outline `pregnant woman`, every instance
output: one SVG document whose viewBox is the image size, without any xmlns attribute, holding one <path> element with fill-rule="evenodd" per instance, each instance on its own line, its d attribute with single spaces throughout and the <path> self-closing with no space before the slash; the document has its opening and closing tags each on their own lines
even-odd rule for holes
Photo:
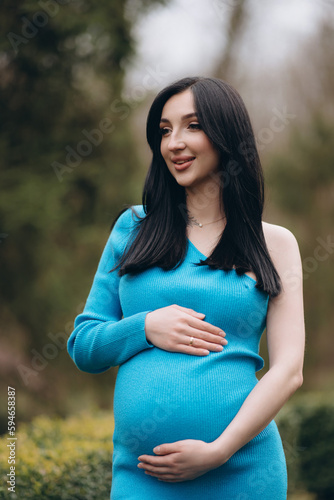
<svg viewBox="0 0 334 500">
<path fill-rule="evenodd" d="M 273 418 L 301 384 L 304 349 L 304 326 L 301 259 L 295 237 L 286 229 L 262 221 L 263 199 L 263 174 L 249 117 L 240 95 L 226 82 L 215 78 L 193 77 L 173 83 L 158 94 L 150 109 L 147 122 L 147 137 L 154 156 L 143 189 L 142 204 L 123 209 L 116 219 L 103 253 L 83 312 L 77 316 L 68 344 L 68 352 L 80 370 L 98 374 L 119 365 L 114 395 L 114 438 L 112 500 L 197 500 L 284 500 L 287 494 L 286 464 L 281 439 Z M 259 381 L 255 375 L 264 365 L 259 353 L 259 341 L 266 327 L 270 368 Z"/>
</svg>

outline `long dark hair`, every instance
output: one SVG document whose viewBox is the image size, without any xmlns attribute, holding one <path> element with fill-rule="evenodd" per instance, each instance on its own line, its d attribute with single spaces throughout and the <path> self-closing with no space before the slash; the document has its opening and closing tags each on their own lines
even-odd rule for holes
<svg viewBox="0 0 334 500">
<path fill-rule="evenodd" d="M 197 265 L 207 265 L 215 269 L 230 270 L 234 267 L 239 275 L 252 270 L 257 278 L 257 287 L 273 297 L 281 292 L 281 281 L 268 252 L 262 228 L 262 216 L 264 200 L 264 186 L 263 173 L 248 112 L 241 97 L 233 87 L 220 79 L 200 77 L 188 77 L 175 82 L 158 93 L 150 109 L 147 120 L 147 139 L 153 154 L 152 161 L 145 180 L 142 199 L 145 216 L 141 217 L 137 214 L 136 236 L 127 247 L 118 263 L 113 269 L 119 268 L 119 276 L 129 273 L 138 273 L 152 266 L 158 266 L 165 270 L 177 268 L 185 258 L 188 244 L 186 229 L 189 218 L 186 202 L 185 188 L 178 184 L 168 169 L 160 151 L 161 133 L 159 127 L 162 109 L 169 98 L 188 89 L 192 90 L 199 124 L 220 155 L 219 171 L 213 178 L 213 182 L 219 185 L 220 202 L 225 212 L 226 226 L 219 241 L 209 257 L 197 263 Z M 125 209 L 116 216 L 114 223 Z"/>
</svg>

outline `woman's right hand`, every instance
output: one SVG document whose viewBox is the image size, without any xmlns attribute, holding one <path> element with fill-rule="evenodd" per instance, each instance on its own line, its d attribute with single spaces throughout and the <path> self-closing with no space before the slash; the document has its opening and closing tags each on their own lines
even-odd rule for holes
<svg viewBox="0 0 334 500">
<path fill-rule="evenodd" d="M 207 322 L 203 321 L 205 314 L 196 312 L 192 309 L 173 304 L 173 305 L 157 309 L 147 314 L 145 321 L 145 327 L 146 337 L 149 342 L 161 349 L 171 352 L 177 352 L 200 356 L 208 355 L 210 351 L 219 352 L 223 351 L 223 346 L 227 344 L 226 335 L 221 329 Z"/>
</svg>

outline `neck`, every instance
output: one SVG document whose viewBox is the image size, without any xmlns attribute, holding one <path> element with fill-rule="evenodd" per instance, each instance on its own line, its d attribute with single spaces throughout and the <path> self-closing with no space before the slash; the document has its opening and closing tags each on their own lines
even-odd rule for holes
<svg viewBox="0 0 334 500">
<path fill-rule="evenodd" d="M 225 213 L 223 208 L 220 203 L 220 200 L 218 196 L 212 197 L 202 193 L 198 189 L 194 192 L 187 188 L 186 191 L 186 202 L 188 211 L 190 216 L 196 219 L 198 222 L 203 223 L 211 222 L 218 219 L 225 217 Z"/>
</svg>

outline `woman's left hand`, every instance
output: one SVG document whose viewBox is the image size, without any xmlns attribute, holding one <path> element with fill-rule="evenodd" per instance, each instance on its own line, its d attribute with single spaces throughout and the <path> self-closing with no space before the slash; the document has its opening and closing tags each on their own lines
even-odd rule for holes
<svg viewBox="0 0 334 500">
<path fill-rule="evenodd" d="M 203 441 L 189 439 L 161 445 L 152 450 L 157 455 L 142 455 L 137 458 L 140 460 L 138 467 L 143 469 L 145 473 L 166 482 L 179 482 L 194 479 L 204 474 L 210 470 L 218 467 L 224 463 L 222 459 L 218 456 L 217 446 L 213 443 L 207 443 Z"/>
</svg>

